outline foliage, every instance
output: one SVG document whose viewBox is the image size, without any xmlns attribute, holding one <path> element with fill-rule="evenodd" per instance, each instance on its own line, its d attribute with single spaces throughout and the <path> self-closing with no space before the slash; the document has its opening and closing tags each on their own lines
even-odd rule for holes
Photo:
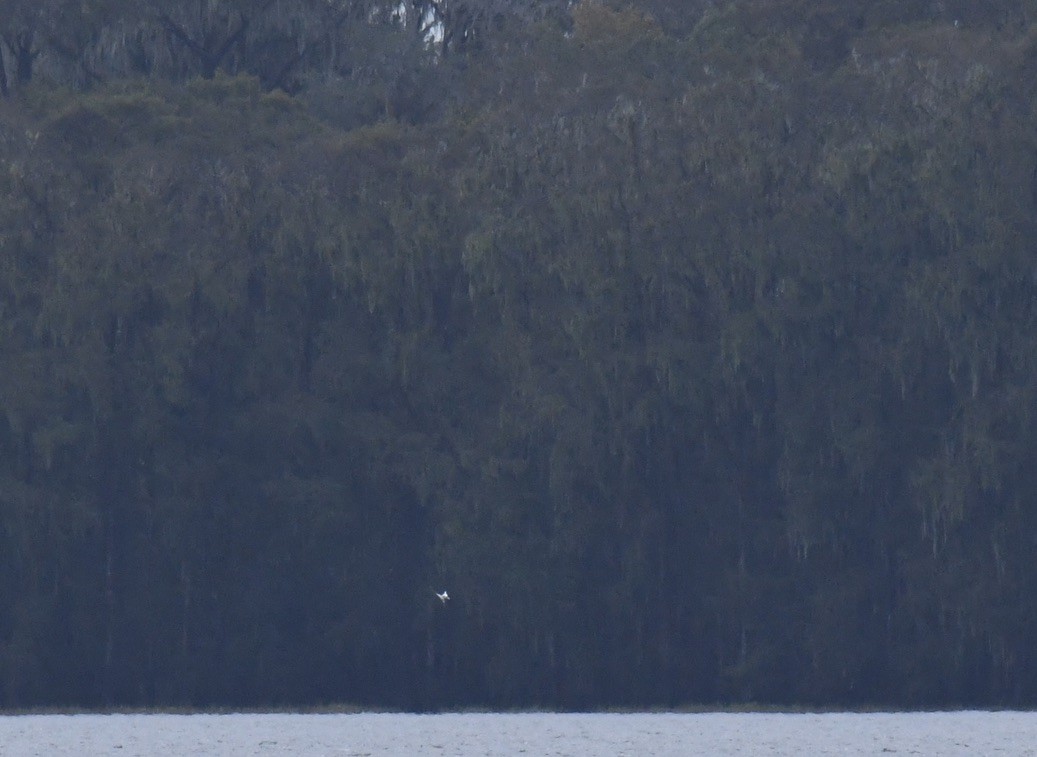
<svg viewBox="0 0 1037 757">
<path fill-rule="evenodd" d="M 50 3 L 4 2 L 0 31 L 0 700 L 5 707 L 134 705 L 267 706 L 342 702 L 421 709 L 466 706 L 600 707 L 760 701 L 814 705 L 1034 705 L 1036 611 L 1032 562 L 1037 328 L 1034 20 L 1025 3 L 968 4 L 747 2 L 523 3 L 230 2 L 122 3 L 113 0 L 58 14 Z"/>
</svg>

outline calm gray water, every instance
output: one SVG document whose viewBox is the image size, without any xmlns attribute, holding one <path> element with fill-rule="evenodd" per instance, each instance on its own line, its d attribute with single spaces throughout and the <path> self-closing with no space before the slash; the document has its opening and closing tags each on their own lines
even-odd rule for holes
<svg viewBox="0 0 1037 757">
<path fill-rule="evenodd" d="M 1037 713 L 997 712 L 955 712 L 951 713 L 701 714 L 454 714 L 427 715 L 377 714 L 22 715 L 0 717 L 0 753 L 6 756 L 99 755 L 203 755 L 228 756 L 249 755 L 442 755 L 561 755 L 581 757 L 592 755 L 781 755 L 1037 755 Z"/>
</svg>

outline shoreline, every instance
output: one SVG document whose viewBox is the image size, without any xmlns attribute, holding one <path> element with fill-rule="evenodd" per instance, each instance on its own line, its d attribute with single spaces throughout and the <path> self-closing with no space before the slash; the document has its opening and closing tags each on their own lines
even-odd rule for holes
<svg viewBox="0 0 1037 757">
<path fill-rule="evenodd" d="M 496 716 L 543 715 L 569 716 L 574 715 L 780 715 L 906 715 L 978 713 L 1035 713 L 1035 708 L 975 705 L 899 708 L 889 706 L 827 707 L 752 704 L 748 705 L 693 705 L 670 708 L 646 708 L 554 709 L 520 708 L 510 709 L 464 708 L 420 711 L 412 710 L 341 705 L 305 707 L 220 707 L 206 708 L 182 707 L 123 707 L 101 708 L 51 707 L 0 709 L 0 718 L 55 716 L 186 716 L 347 715 L 437 716 L 492 715 Z"/>
</svg>

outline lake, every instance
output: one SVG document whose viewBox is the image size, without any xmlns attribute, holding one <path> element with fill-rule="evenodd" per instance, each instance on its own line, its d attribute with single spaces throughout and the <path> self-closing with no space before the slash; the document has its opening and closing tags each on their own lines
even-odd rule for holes
<svg viewBox="0 0 1037 757">
<path fill-rule="evenodd" d="M 101 755 L 234 755 L 334 755 L 338 756 L 385 755 L 631 755 L 873 755 L 1037 755 L 1037 713 L 968 711 L 928 713 L 835 713 L 813 714 L 752 713 L 554 714 L 284 714 L 138 714 L 14 715 L 0 717 L 0 753 L 6 756 Z"/>
</svg>

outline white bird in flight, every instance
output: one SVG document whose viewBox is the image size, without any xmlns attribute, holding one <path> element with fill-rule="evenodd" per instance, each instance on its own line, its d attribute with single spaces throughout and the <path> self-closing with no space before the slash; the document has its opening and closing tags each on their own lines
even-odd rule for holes
<svg viewBox="0 0 1037 757">
<path fill-rule="evenodd" d="M 446 590 L 441 593 L 436 593 L 436 595 L 441 601 L 444 605 L 450 598 Z"/>
</svg>

